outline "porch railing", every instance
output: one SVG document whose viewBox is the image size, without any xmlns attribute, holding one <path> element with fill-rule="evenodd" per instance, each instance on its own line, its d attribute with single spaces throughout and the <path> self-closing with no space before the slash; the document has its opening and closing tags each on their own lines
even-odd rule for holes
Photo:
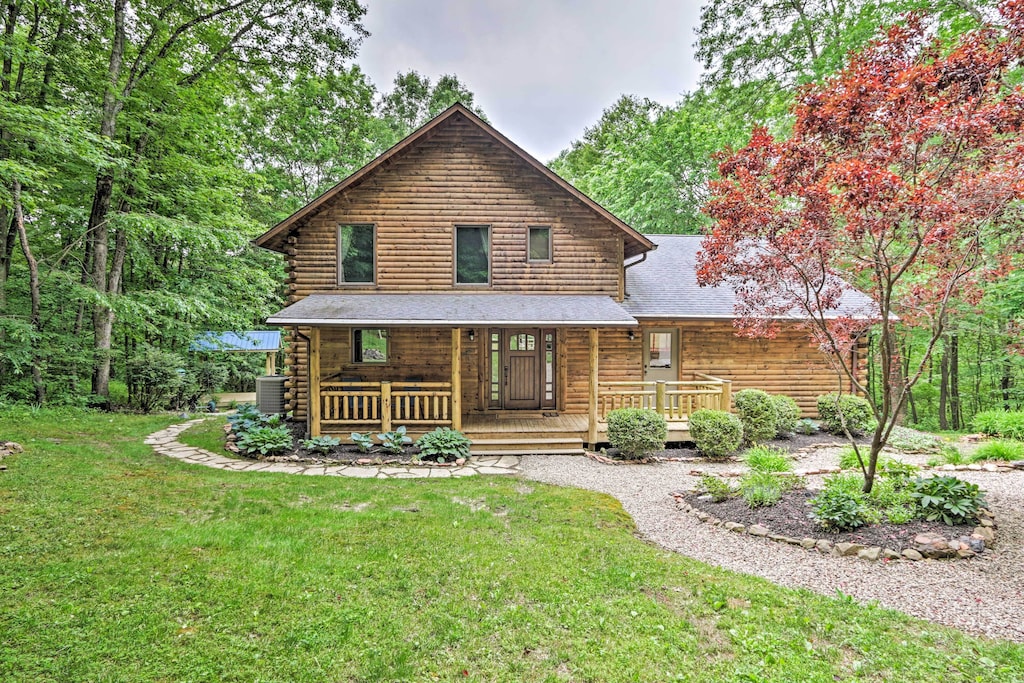
<svg viewBox="0 0 1024 683">
<path fill-rule="evenodd" d="M 688 381 L 599 382 L 599 402 L 598 411 L 600 420 L 604 421 L 608 413 L 618 408 L 639 408 L 655 410 L 665 416 L 667 421 L 686 421 L 693 412 L 700 409 L 729 410 L 731 402 L 731 381 L 699 373 L 693 373 L 695 380 Z"/>
<path fill-rule="evenodd" d="M 334 432 L 345 430 L 378 429 L 383 432 L 391 431 L 393 426 L 452 425 L 452 385 L 447 382 L 427 382 L 415 381 L 397 382 L 383 381 L 379 382 L 325 382 L 320 384 L 320 424 Z"/>
</svg>

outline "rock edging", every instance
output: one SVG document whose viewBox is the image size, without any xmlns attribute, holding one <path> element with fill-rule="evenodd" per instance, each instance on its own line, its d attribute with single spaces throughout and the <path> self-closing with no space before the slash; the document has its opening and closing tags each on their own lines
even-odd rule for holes
<svg viewBox="0 0 1024 683">
<path fill-rule="evenodd" d="M 747 525 L 737 522 L 722 520 L 689 504 L 685 499 L 685 493 L 676 491 L 671 494 L 679 510 L 693 515 L 701 522 L 721 527 L 729 531 L 772 540 L 835 556 L 854 557 L 870 561 L 882 560 L 887 561 L 899 559 L 913 561 L 928 559 L 966 559 L 977 556 L 995 543 L 996 527 L 995 516 L 988 510 L 980 511 L 979 523 L 970 536 L 962 536 L 954 539 L 931 533 L 918 534 L 914 539 L 914 547 L 905 549 L 901 552 L 893 549 L 847 542 L 834 543 L 829 540 L 810 537 L 798 538 L 773 533 L 768 527 L 759 524 Z"/>
</svg>

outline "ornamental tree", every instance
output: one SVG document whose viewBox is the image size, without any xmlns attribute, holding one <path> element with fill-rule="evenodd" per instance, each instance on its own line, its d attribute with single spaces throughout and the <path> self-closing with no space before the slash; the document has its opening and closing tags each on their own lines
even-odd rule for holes
<svg viewBox="0 0 1024 683">
<path fill-rule="evenodd" d="M 1018 71 L 1024 57 L 1024 0 L 1011 0 L 1000 5 L 1001 23 L 983 26 L 945 44 L 930 34 L 924 16 L 914 14 L 887 30 L 830 79 L 801 89 L 794 107 L 795 126 L 789 139 L 775 139 L 764 129 L 755 130 L 747 147 L 720 159 L 720 180 L 711 183 L 712 198 L 705 209 L 714 222 L 703 243 L 697 277 L 703 286 L 729 282 L 737 291 L 737 326 L 741 334 L 772 337 L 781 319 L 801 319 L 853 391 L 867 393 L 853 350 L 869 328 L 877 336 L 881 382 L 874 411 L 877 424 L 866 457 L 857 449 L 868 492 L 872 488 L 878 457 L 946 325 L 952 305 L 977 305 L 986 282 L 1008 272 L 1023 247 L 1020 197 L 1024 187 L 1024 95 Z M 928 340 L 923 358 L 905 373 L 900 365 L 897 324 L 926 329 Z M 850 286 L 867 294 L 874 303 L 851 306 Z"/>
</svg>

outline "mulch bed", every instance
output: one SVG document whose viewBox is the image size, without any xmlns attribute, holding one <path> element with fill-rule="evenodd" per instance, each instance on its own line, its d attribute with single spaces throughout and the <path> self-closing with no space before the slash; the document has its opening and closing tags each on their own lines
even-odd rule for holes
<svg viewBox="0 0 1024 683">
<path fill-rule="evenodd" d="M 720 503 L 700 499 L 697 493 L 684 495 L 684 500 L 695 508 L 708 513 L 722 520 L 749 525 L 758 524 L 768 528 L 771 533 L 798 538 L 826 539 L 834 543 L 847 542 L 893 549 L 899 551 L 914 546 L 913 540 L 916 535 L 922 533 L 935 533 L 951 539 L 972 534 L 975 525 L 960 525 L 950 526 L 943 523 L 914 520 L 905 524 L 884 524 L 868 525 L 851 531 L 831 532 L 821 529 L 810 516 L 809 499 L 817 495 L 818 491 L 806 489 L 794 489 L 784 493 L 780 501 L 773 506 L 750 509 L 742 498 L 734 497 Z"/>
<path fill-rule="evenodd" d="M 354 444 L 342 444 L 333 448 L 327 453 L 323 454 L 307 451 L 300 446 L 305 437 L 305 423 L 291 421 L 283 422 L 293 434 L 293 447 L 283 453 L 265 458 L 269 461 L 294 462 L 303 462 L 321 464 L 354 465 L 405 465 L 428 466 L 438 464 L 427 461 L 420 461 L 415 458 L 420 450 L 411 444 L 406 446 L 401 454 L 386 453 L 377 446 L 369 453 L 360 452 Z"/>
</svg>

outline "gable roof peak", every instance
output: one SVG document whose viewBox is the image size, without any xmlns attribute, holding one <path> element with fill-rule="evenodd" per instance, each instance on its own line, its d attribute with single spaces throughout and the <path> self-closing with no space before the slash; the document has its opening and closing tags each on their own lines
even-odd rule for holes
<svg viewBox="0 0 1024 683">
<path fill-rule="evenodd" d="M 283 251 L 283 238 L 302 220 L 314 214 L 335 197 L 347 189 L 354 187 L 373 174 L 388 162 L 406 152 L 428 138 L 451 118 L 461 116 L 487 134 L 551 182 L 625 233 L 625 257 L 635 256 L 656 248 L 650 239 L 630 226 L 556 174 L 498 131 L 469 108 L 457 101 L 379 156 L 252 241 L 258 246 L 278 251 Z"/>
</svg>

